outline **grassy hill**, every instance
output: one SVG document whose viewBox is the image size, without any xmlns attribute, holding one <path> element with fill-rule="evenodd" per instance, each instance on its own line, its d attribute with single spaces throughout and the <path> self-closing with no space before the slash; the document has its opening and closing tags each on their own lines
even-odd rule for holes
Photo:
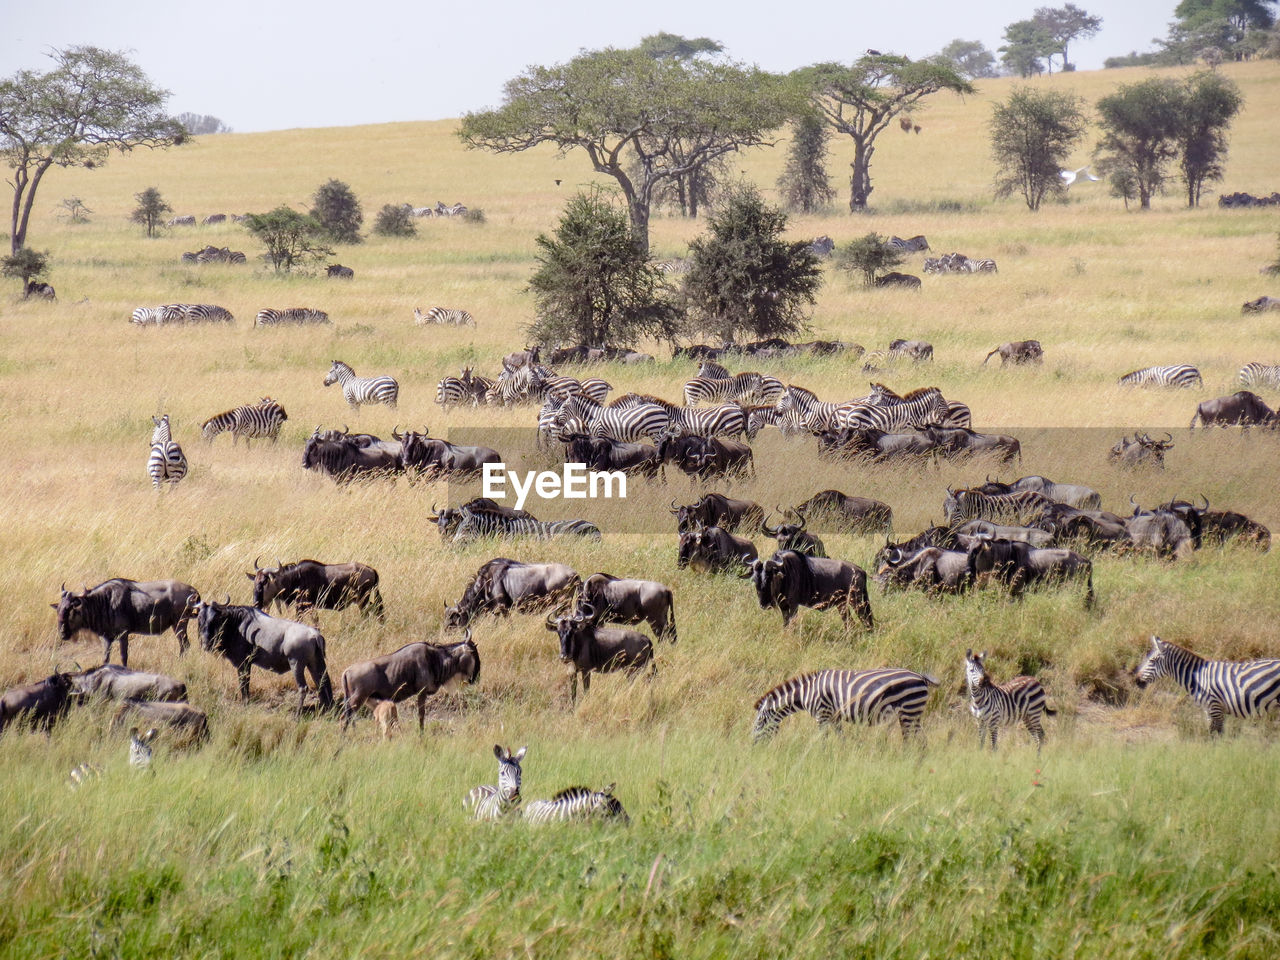
<svg viewBox="0 0 1280 960">
<path fill-rule="evenodd" d="M 246 602 L 253 558 L 364 560 L 380 569 L 389 615 L 385 626 L 350 611 L 323 616 L 330 670 L 440 633 L 441 613 L 484 561 L 498 554 L 663 581 L 674 589 L 680 644 L 660 646 L 655 682 L 601 677 L 571 711 L 553 639 L 536 616 L 477 623 L 481 684 L 430 709 L 427 731 L 380 744 L 367 716 L 345 737 L 327 717 L 292 721 L 292 680 L 254 672 L 251 705 L 238 704 L 232 668 L 197 648 L 180 660 L 172 636 L 135 639 L 130 665 L 182 677 L 215 731 L 200 751 L 160 740 L 156 776 L 133 776 L 106 707 L 81 710 L 52 734 L 0 737 L 0 955 L 387 955 L 430 951 L 441 956 L 1275 956 L 1275 725 L 1228 723 L 1228 744 L 1208 743 L 1203 716 L 1168 682 L 1139 696 L 1125 677 L 1152 632 L 1218 657 L 1278 656 L 1276 558 L 1235 547 L 1172 563 L 1098 556 L 1096 611 L 1084 611 L 1074 590 L 1039 592 L 1016 604 L 989 593 L 936 601 L 917 595 L 873 595 L 876 631 L 844 633 L 835 614 L 805 611 L 787 632 L 742 581 L 677 571 L 669 502 L 697 496 L 687 481 L 632 485 L 626 504 L 530 503 L 539 516 L 587 515 L 605 530 L 604 544 L 443 545 L 427 517 L 433 505 L 471 492 L 403 481 L 341 487 L 301 469 L 301 447 L 317 423 L 388 435 L 396 425 L 487 437 L 501 450 L 534 422 L 532 408 L 439 411 L 434 384 L 465 364 L 494 375 L 502 354 L 523 346 L 536 235 L 551 229 L 572 189 L 591 180 L 584 157 L 544 151 L 504 158 L 464 150 L 447 122 L 210 136 L 177 151 L 130 154 L 94 171 L 54 171 L 41 190 L 30 243 L 53 252 L 59 301 L 0 304 L 0 409 L 11 443 L 4 464 L 0 688 L 40 678 L 58 664 L 98 662 L 97 640 L 56 647 L 50 600 L 112 576 L 184 579 L 210 597 Z M 995 257 L 999 275 L 926 278 L 920 295 L 864 291 L 830 270 L 812 319 L 813 334 L 884 349 L 895 336 L 930 340 L 936 361 L 876 376 L 900 391 L 931 383 L 973 408 L 975 426 L 1020 437 L 1024 472 L 1095 485 L 1112 511 L 1200 494 L 1280 530 L 1274 436 L 1185 431 L 1197 401 L 1232 392 L 1242 363 L 1280 358 L 1275 315 L 1240 316 L 1240 303 L 1280 289 L 1257 270 L 1276 256 L 1277 212 L 1186 208 L 1174 191 L 1140 215 L 1089 183 L 1033 216 L 1021 203 L 991 201 L 986 122 L 1014 81 L 997 80 L 917 114 L 920 135 L 885 132 L 874 165 L 873 215 L 793 217 L 794 236 L 926 233 L 935 251 Z M 351 183 L 370 221 L 382 203 L 460 201 L 485 211 L 485 224 L 419 220 L 419 237 L 338 249 L 354 281 L 270 274 L 256 259 L 261 250 L 238 225 L 175 229 L 152 241 L 126 220 L 136 193 L 155 185 L 181 215 L 301 206 L 331 176 Z M 765 746 L 748 745 L 753 702 L 773 684 L 804 670 L 893 664 L 939 675 L 921 746 L 904 747 L 887 727 L 824 737 L 803 717 Z M 941 518 L 944 488 L 1010 472 L 985 463 L 909 469 L 819 463 L 812 442 L 765 438 L 756 447 L 758 476 L 731 490 L 767 505 L 795 503 L 827 486 L 888 501 L 903 536 Z M 461 796 L 494 777 L 493 743 L 530 746 L 523 792 L 532 799 L 572 784 L 616 782 L 631 828 L 578 830 L 476 825 L 463 820 Z M 987 648 L 997 678 L 1035 671 L 1060 711 L 1041 757 L 1013 730 L 995 756 L 980 752 L 961 689 L 965 648 Z M 1222 190 L 1280 190 L 1280 63 L 1224 66 L 1246 93 Z M 203 444 L 198 425 L 210 415 L 269 393 L 291 416 L 278 445 Z M 767 362 L 765 371 L 838 400 L 866 393 L 862 363 L 836 358 Z M 401 405 L 353 413 L 322 380 L 333 359 L 400 379 Z M 192 472 L 175 490 L 156 496 L 145 476 L 151 415 L 169 411 Z M 1104 459 L 1111 443 L 1136 429 L 1169 430 L 1177 441 L 1163 473 L 1119 474 Z M 239 318 L 234 327 L 138 329 L 127 322 L 134 307 L 179 301 L 223 304 Z M 657 344 L 652 368 L 604 368 L 614 387 L 675 397 L 694 369 Z M 1141 365 L 1195 362 L 1204 390 L 1122 391 L 1115 378 Z M 301 305 L 328 310 L 332 328 L 253 330 L 257 309 Z M 1044 367 L 1006 370 L 980 361 L 999 342 L 1031 337 L 1045 343 Z M 1034 81 L 1096 99 L 1137 71 L 1062 74 Z M 657 216 L 652 243 L 659 256 L 679 256 L 702 224 Z M 412 308 L 465 306 L 477 329 L 418 329 Z M 209 243 L 246 251 L 250 266 L 184 266 L 179 255 Z M 771 196 L 782 149 L 734 157 Z M 831 535 L 829 553 L 871 567 L 877 538 Z M 76 194 L 95 212 L 84 226 L 59 222 L 58 200 Z M 80 761 L 102 766 L 101 782 L 70 792 L 66 772 Z M 833 140 L 830 170 L 840 180 L 851 152 Z"/>
</svg>

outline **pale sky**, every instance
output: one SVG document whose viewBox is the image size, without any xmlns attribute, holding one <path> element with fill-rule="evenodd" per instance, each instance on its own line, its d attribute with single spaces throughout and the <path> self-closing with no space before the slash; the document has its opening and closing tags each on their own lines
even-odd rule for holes
<svg viewBox="0 0 1280 960">
<path fill-rule="evenodd" d="M 868 47 L 918 58 L 933 54 L 953 39 L 979 40 L 995 52 L 1007 23 L 1030 17 L 1037 6 L 1061 6 L 1066 0 L 806 0 L 796 3 L 743 0 L 622 0 L 611 5 L 600 0 L 547 0 L 543 4 L 505 0 L 341 0 L 218 0 L 212 4 L 182 0 L 46 0 L 15 4 L 6 14 L 0 40 L 0 77 L 22 68 L 47 69 L 49 49 L 82 44 L 127 51 L 158 85 L 171 91 L 170 111 L 215 115 L 238 132 L 450 118 L 500 104 L 503 83 L 530 65 L 563 62 L 584 49 L 634 46 L 643 36 L 661 31 L 718 40 L 731 58 L 779 72 L 822 61 L 850 62 Z M 1076 0 L 1077 5 L 1105 20 L 1098 36 L 1070 47 L 1070 58 L 1082 69 L 1099 69 L 1105 57 L 1152 49 L 1152 38 L 1165 35 L 1177 0 Z"/>
</svg>

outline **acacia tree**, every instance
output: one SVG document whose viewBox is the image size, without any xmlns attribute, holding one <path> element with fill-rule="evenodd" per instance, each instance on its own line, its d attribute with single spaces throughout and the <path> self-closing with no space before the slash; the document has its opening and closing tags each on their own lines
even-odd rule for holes
<svg viewBox="0 0 1280 960">
<path fill-rule="evenodd" d="M 864 287 L 872 287 L 879 276 L 891 271 L 904 261 L 905 253 L 887 244 L 887 238 L 874 232 L 870 232 L 865 235 L 850 242 L 836 251 L 835 262 L 836 268 L 854 274 L 860 275 Z"/>
<path fill-rule="evenodd" d="M 791 209 L 807 213 L 824 208 L 835 199 L 835 190 L 831 187 L 825 167 L 825 161 L 830 132 L 822 117 L 808 110 L 794 122 L 792 139 L 784 169 L 777 182 L 785 203 Z"/>
<path fill-rule="evenodd" d="M 1228 78 L 1213 72 L 1204 72 L 1187 79 L 1184 88 L 1184 108 L 1181 112 L 1182 121 L 1176 137 L 1180 168 L 1187 191 L 1188 206 L 1198 206 L 1203 185 L 1208 181 L 1220 181 L 1223 176 L 1223 163 L 1227 154 L 1227 132 L 1232 120 L 1243 106 L 1243 97 L 1237 85 Z"/>
<path fill-rule="evenodd" d="M 332 178 L 318 188 L 312 198 L 313 206 L 309 215 L 319 222 L 334 242 L 356 244 L 361 242 L 360 230 L 363 220 L 361 204 L 347 183 Z"/>
<path fill-rule="evenodd" d="M 1012 23 L 1007 26 L 1004 33 L 1005 45 L 998 48 L 1002 55 L 1001 60 L 1009 70 L 1024 78 L 1040 73 L 1047 68 L 1051 71 L 1051 56 L 1055 51 L 1053 39 L 1042 25 L 1031 19 Z"/>
<path fill-rule="evenodd" d="M 648 252 L 648 227 L 655 188 L 665 181 L 682 176 L 742 147 L 773 144 L 772 132 L 796 111 L 796 93 L 781 77 L 735 63 L 665 57 L 656 59 L 638 50 L 607 50 L 584 53 L 567 63 L 549 67 L 532 67 L 506 84 L 502 108 L 464 115 L 458 136 L 469 146 L 501 153 L 521 152 L 542 144 L 554 144 L 563 152 L 582 148 L 596 171 L 616 179 L 627 204 L 632 233 L 642 252 Z M 629 171 L 634 158 L 640 166 L 634 177 Z"/>
<path fill-rule="evenodd" d="M 25 245 L 31 209 L 43 177 L 53 166 L 94 168 L 105 163 L 112 150 L 126 152 L 138 147 L 158 148 L 181 144 L 189 138 L 183 126 L 163 110 L 169 93 L 152 85 L 143 71 L 123 54 L 88 46 L 74 46 L 51 52 L 55 67 L 46 73 L 25 69 L 0 82 L 0 153 L 12 171 L 11 251 L 16 252 Z"/>
<path fill-rule="evenodd" d="M 1041 7 L 1036 9 L 1032 21 L 1042 29 L 1049 42 L 1049 49 L 1061 58 L 1063 71 L 1072 69 L 1068 57 L 1068 44 L 1078 39 L 1086 39 L 1096 35 L 1100 29 L 1103 21 L 1101 17 L 1092 15 L 1070 2 L 1059 8 Z"/>
<path fill-rule="evenodd" d="M 325 243 L 327 233 L 322 225 L 313 217 L 298 212 L 286 206 L 280 206 L 265 214 L 250 214 L 246 224 L 250 232 L 266 245 L 268 258 L 276 271 L 290 272 L 295 265 L 320 261 L 334 253 Z"/>
<path fill-rule="evenodd" d="M 990 78 L 997 76 L 995 55 L 980 41 L 970 41 L 955 39 L 949 43 L 936 55 L 934 59 L 951 64 L 958 73 L 969 79 Z"/>
<path fill-rule="evenodd" d="M 850 212 L 865 211 L 872 190 L 870 170 L 876 139 L 898 114 L 911 111 L 926 97 L 946 89 L 962 94 L 973 92 L 973 87 L 952 65 L 935 61 L 915 61 L 894 55 L 868 54 L 849 66 L 833 63 L 820 64 L 797 71 L 795 76 L 807 88 L 813 105 L 835 130 L 850 137 L 854 144 L 854 158 L 851 163 Z"/>
<path fill-rule="evenodd" d="M 1168 78 L 1154 78 L 1120 86 L 1116 92 L 1100 99 L 1097 104 L 1104 135 L 1095 150 L 1098 169 L 1111 177 L 1113 189 L 1136 190 L 1141 209 L 1149 209 L 1151 197 L 1162 189 L 1168 162 L 1177 156 L 1177 135 L 1182 126 L 1185 100 L 1178 82 Z"/>
<path fill-rule="evenodd" d="M 154 237 L 165 214 L 172 212 L 172 208 L 163 198 L 157 188 L 149 187 L 135 196 L 138 205 L 132 213 L 130 218 L 132 222 L 144 225 L 148 237 Z"/>
<path fill-rule="evenodd" d="M 995 195 L 1001 197 L 1020 192 L 1031 211 L 1037 211 L 1045 195 L 1063 195 L 1066 187 L 1060 173 L 1075 146 L 1084 135 L 1086 122 L 1081 98 L 1066 92 L 1019 87 L 1014 89 L 1006 102 L 995 104 L 990 130 L 993 156 L 998 167 L 995 183 Z"/>
<path fill-rule="evenodd" d="M 554 236 L 542 234 L 537 237 L 539 267 L 529 281 L 528 290 L 535 295 L 536 318 L 528 327 L 531 341 L 546 344 L 571 343 L 600 348 L 608 345 L 631 346 L 643 335 L 672 337 L 675 310 L 661 295 L 661 274 L 632 236 L 627 215 L 597 189 L 576 194 L 567 205 Z"/>
<path fill-rule="evenodd" d="M 766 204 L 754 186 L 741 183 L 730 192 L 720 210 L 710 216 L 708 232 L 690 243 L 690 265 L 683 287 L 691 330 L 705 332 L 722 341 L 733 341 L 739 333 L 761 338 L 785 336 L 803 329 L 807 322 L 805 307 L 813 305 L 822 280 L 819 262 L 808 241 L 789 242 L 783 239 L 788 217 L 783 212 Z"/>
</svg>

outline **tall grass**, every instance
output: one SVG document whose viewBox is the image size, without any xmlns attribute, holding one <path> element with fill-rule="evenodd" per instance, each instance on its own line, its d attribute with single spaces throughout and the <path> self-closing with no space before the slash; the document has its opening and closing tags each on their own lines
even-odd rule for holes
<svg viewBox="0 0 1280 960">
<path fill-rule="evenodd" d="M 434 383 L 466 364 L 488 373 L 525 338 L 535 235 L 550 228 L 586 166 L 544 150 L 504 158 L 463 151 L 447 122 L 209 137 L 183 150 L 123 157 L 94 172 L 54 171 L 43 187 L 31 241 L 53 250 L 58 303 L 5 302 L 0 327 L 0 411 L 10 442 L 3 466 L 0 687 L 37 679 L 59 664 L 97 662 L 96 639 L 56 646 L 50 600 L 111 576 L 182 578 L 210 597 L 246 600 L 252 559 L 365 560 L 380 569 L 389 615 L 385 626 L 351 611 L 324 615 L 331 671 L 415 639 L 439 639 L 442 608 L 495 553 L 659 580 L 674 588 L 680 644 L 659 646 L 656 681 L 603 677 L 571 710 L 553 639 L 536 617 L 480 620 L 481 684 L 431 706 L 425 731 L 380 744 L 366 715 L 346 737 L 325 717 L 293 723 L 291 679 L 253 673 L 251 704 L 239 705 L 231 667 L 197 648 L 179 660 L 173 636 L 134 639 L 132 662 L 183 678 L 214 731 L 203 750 L 160 741 L 155 776 L 133 775 L 106 707 L 80 709 L 50 736 L 15 733 L 0 740 L 0 955 L 15 956 L 149 954 L 539 956 L 1275 956 L 1275 725 L 1228 723 L 1227 743 L 1209 744 L 1203 715 L 1170 685 L 1138 695 L 1126 678 L 1151 632 L 1222 657 L 1276 656 L 1276 559 L 1241 548 L 1208 550 L 1175 565 L 1101 555 L 1094 564 L 1098 609 L 1086 612 L 1075 590 L 1035 592 L 1018 604 L 991 593 L 939 600 L 912 594 L 873 595 L 877 630 L 843 632 L 835 615 L 806 611 L 787 632 L 742 581 L 677 571 L 669 504 L 698 494 L 686 480 L 632 484 L 626 503 L 530 503 L 539 516 L 585 515 L 605 529 L 604 543 L 443 545 L 426 516 L 457 489 L 398 481 L 339 486 L 301 471 L 301 445 L 317 423 L 388 434 L 395 425 L 503 439 L 532 424 L 529 408 L 439 411 Z M 1233 391 L 1241 364 L 1280 356 L 1273 319 L 1239 314 L 1239 304 L 1269 290 L 1257 271 L 1275 252 L 1270 212 L 1181 208 L 1172 194 L 1147 215 L 1127 214 L 1095 184 L 1038 213 L 991 200 L 986 113 L 1010 82 L 991 81 L 969 100 L 939 100 L 910 138 L 887 132 L 875 162 L 874 217 L 795 217 L 794 236 L 926 233 L 935 249 L 997 258 L 998 276 L 928 278 L 920 295 L 863 291 L 831 271 L 813 316 L 813 334 L 881 349 L 899 335 L 933 341 L 935 363 L 868 374 L 851 358 L 769 361 L 766 371 L 839 400 L 863 394 L 873 376 L 900 390 L 930 383 L 973 407 L 976 427 L 1019 435 L 1025 460 L 1013 470 L 986 463 L 884 469 L 817 461 L 813 443 L 766 436 L 756 446 L 757 476 L 730 489 L 772 508 L 832 487 L 890 502 L 903 535 L 940 518 L 945 488 L 1015 471 L 1093 484 L 1113 511 L 1201 494 L 1280 530 L 1274 436 L 1185 430 L 1196 402 Z M 233 225 L 172 232 L 149 242 L 126 220 L 135 192 L 157 185 L 178 213 L 242 212 L 301 202 L 330 176 L 349 181 L 369 214 L 388 202 L 460 201 L 485 209 L 485 224 L 421 221 L 417 239 L 370 239 L 337 255 L 357 272 L 350 284 L 266 272 L 247 233 Z M 768 746 L 748 747 L 752 702 L 770 686 L 802 670 L 902 665 L 940 675 L 920 745 L 903 746 L 892 728 L 819 735 L 807 719 L 791 720 Z M 529 744 L 525 794 L 617 781 L 632 827 L 536 830 L 465 822 L 459 800 L 472 785 L 493 780 L 492 743 Z M 1037 672 L 1060 711 L 1039 758 L 1023 732 L 1004 734 L 1000 754 L 982 753 L 960 689 L 964 648 L 987 648 L 996 677 Z M 1276 63 L 1224 66 L 1246 91 L 1223 189 L 1274 190 Z M 269 393 L 290 411 L 279 445 L 203 444 L 197 427 L 209 415 Z M 352 412 L 321 382 L 333 358 L 401 380 L 401 406 Z M 144 473 L 151 414 L 169 411 L 193 469 L 177 489 L 155 496 Z M 181 300 L 224 304 L 240 319 L 232 328 L 140 330 L 126 323 L 133 307 Z M 1163 473 L 1118 474 L 1104 459 L 1112 442 L 1135 429 L 1172 431 L 1176 442 Z M 653 343 L 653 367 L 603 369 L 616 388 L 676 397 L 693 368 Z M 1136 366 L 1194 361 L 1205 375 L 1204 391 L 1123 391 L 1114 380 Z M 257 309 L 300 305 L 327 309 L 333 328 L 252 330 Z M 980 360 L 1002 340 L 1042 339 L 1044 367 L 1005 370 Z M 250 267 L 183 267 L 178 254 L 210 243 L 247 251 Z M 476 330 L 414 328 L 413 306 L 470 309 Z M 656 217 L 652 245 L 660 256 L 679 255 L 700 224 Z M 882 539 L 827 534 L 829 552 L 869 567 Z M 1096 99 L 1127 72 L 1042 77 Z M 92 224 L 71 227 L 53 218 L 60 196 L 76 194 L 96 211 Z M 772 185 L 782 158 L 777 151 L 741 157 L 747 175 Z M 81 761 L 100 765 L 101 779 L 73 792 L 66 771 Z"/>
</svg>

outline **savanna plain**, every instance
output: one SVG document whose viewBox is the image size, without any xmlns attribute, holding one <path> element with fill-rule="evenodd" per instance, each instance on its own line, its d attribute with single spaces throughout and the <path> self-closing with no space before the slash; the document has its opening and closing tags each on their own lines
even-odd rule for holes
<svg viewBox="0 0 1280 960">
<path fill-rule="evenodd" d="M 1128 678 L 1152 633 L 1224 659 L 1280 655 L 1276 554 L 1229 546 L 1170 562 L 1098 555 L 1093 610 L 1072 589 L 1039 591 L 1016 603 L 991 591 L 944 599 L 872 592 L 876 629 L 844 631 L 836 614 L 805 610 L 787 631 L 743 581 L 678 570 L 671 504 L 699 493 L 686 479 L 631 484 L 626 505 L 530 501 L 539 517 L 586 516 L 604 529 L 603 543 L 443 544 L 427 518 L 433 504 L 479 492 L 397 480 L 341 486 L 301 468 L 302 445 L 317 424 L 389 435 L 395 426 L 496 437 L 532 425 L 535 408 L 439 410 L 435 382 L 467 365 L 496 376 L 502 354 L 523 346 L 537 233 L 551 230 L 570 192 L 591 180 L 584 157 L 543 151 L 507 157 L 465 151 L 448 121 L 205 137 L 182 149 L 114 158 L 99 171 L 53 171 L 40 192 L 31 245 L 52 251 L 58 301 L 0 303 L 0 413 L 9 442 L 0 465 L 0 688 L 43 678 L 57 665 L 98 663 L 102 645 L 86 636 L 58 647 L 50 601 L 113 576 L 186 580 L 208 597 L 247 603 L 254 559 L 362 560 L 381 571 L 387 623 L 346 611 L 321 615 L 334 682 L 348 663 L 442 635 L 442 612 L 486 559 L 509 556 L 662 581 L 674 588 L 679 644 L 659 644 L 656 680 L 602 676 L 571 709 L 554 638 L 535 615 L 477 622 L 481 682 L 432 703 L 423 735 L 405 709 L 401 736 L 383 743 L 367 713 L 346 734 L 326 715 L 294 720 L 291 679 L 254 672 L 250 705 L 239 704 L 232 668 L 197 644 L 181 659 L 172 635 L 134 638 L 130 665 L 182 678 L 213 730 L 202 749 L 159 740 L 152 774 L 135 774 L 106 706 L 78 708 L 49 735 L 6 731 L 0 746 L 0 956 L 754 957 L 1273 957 L 1280 953 L 1280 756 L 1274 723 L 1229 721 L 1222 741 L 1210 742 L 1203 714 L 1168 680 L 1140 693 Z M 1241 303 L 1280 290 L 1259 268 L 1276 258 L 1276 210 L 1186 209 L 1175 190 L 1135 213 L 1090 182 L 1033 216 L 1019 201 L 991 201 L 987 119 L 1012 82 L 994 79 L 966 100 L 943 96 L 918 117 L 920 135 L 885 132 L 873 166 L 875 214 L 793 217 L 793 237 L 926 234 L 935 251 L 996 258 L 998 275 L 925 277 L 921 293 L 866 292 L 829 267 L 812 319 L 812 335 L 883 350 L 895 336 L 932 341 L 936 359 L 875 376 L 900 391 L 931 384 L 973 408 L 974 427 L 1021 438 L 1021 467 L 977 463 L 903 468 L 819 462 L 813 441 L 765 438 L 756 446 L 757 476 L 727 489 L 767 505 L 797 503 L 827 486 L 889 502 L 903 537 L 940 518 L 946 486 L 1033 473 L 1096 487 L 1111 511 L 1198 495 L 1280 530 L 1275 434 L 1185 430 L 1198 401 L 1231 393 L 1245 361 L 1280 361 L 1277 315 L 1241 315 Z M 418 237 L 337 248 L 356 279 L 273 275 L 256 258 L 261 249 L 238 225 L 174 229 L 151 241 L 127 220 L 136 193 L 155 185 L 179 214 L 258 212 L 306 199 L 331 176 L 350 183 L 370 221 L 384 203 L 460 202 L 485 210 L 484 224 L 422 219 Z M 801 714 L 764 745 L 749 741 L 755 699 L 800 671 L 893 665 L 939 676 L 917 744 L 887 726 L 825 734 Z M 616 781 L 630 826 L 473 824 L 459 802 L 471 786 L 494 781 L 493 745 L 526 746 L 524 796 Z M 1024 730 L 1004 730 L 999 752 L 981 751 L 963 692 L 963 653 L 985 648 L 996 679 L 1035 672 L 1058 710 L 1040 755 Z M 1224 66 L 1246 94 L 1221 190 L 1280 190 L 1280 64 Z M 210 415 L 269 394 L 290 414 L 278 444 L 202 443 L 198 425 Z M 838 358 L 764 361 L 761 370 L 840 401 L 867 393 L 861 362 Z M 401 405 L 351 411 L 322 379 L 334 359 L 400 380 Z M 192 467 L 182 484 L 158 496 L 145 475 L 152 416 L 167 411 Z M 615 387 L 676 398 L 694 366 L 649 343 L 656 365 L 595 370 Z M 221 303 L 238 317 L 233 326 L 134 328 L 134 307 L 173 302 Z M 1135 429 L 1174 435 L 1164 471 L 1122 474 L 1105 461 L 1110 445 Z M 1205 387 L 1171 392 L 1120 389 L 1117 376 L 1156 363 L 1196 363 Z M 331 327 L 253 329 L 257 309 L 305 305 L 329 311 Z M 1094 100 L 1142 72 L 1109 71 L 1036 79 Z M 1003 369 L 982 357 L 1002 341 L 1041 339 L 1044 366 Z M 678 257 L 703 223 L 655 217 L 654 253 Z M 770 197 L 784 158 L 781 147 L 732 158 Z M 416 328 L 411 309 L 438 304 L 471 310 L 477 328 Z M 829 554 L 870 567 L 883 537 L 826 535 Z M 212 244 L 248 252 L 249 266 L 180 265 L 179 253 Z M 58 201 L 76 195 L 94 212 L 87 225 L 57 219 Z M 67 771 L 85 761 L 102 767 L 98 781 L 73 791 Z M 834 139 L 829 168 L 840 182 L 851 152 Z"/>
</svg>

